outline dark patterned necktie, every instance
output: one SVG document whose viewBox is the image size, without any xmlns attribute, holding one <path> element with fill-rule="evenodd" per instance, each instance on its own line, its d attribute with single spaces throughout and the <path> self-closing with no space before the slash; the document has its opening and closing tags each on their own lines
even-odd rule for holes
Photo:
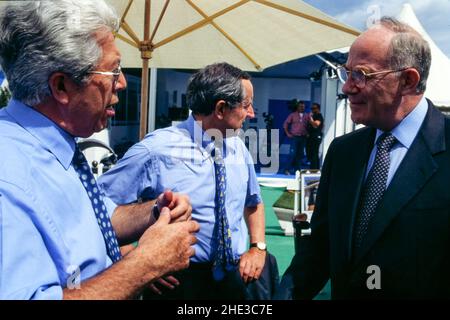
<svg viewBox="0 0 450 320">
<path fill-rule="evenodd" d="M 112 227 L 110 219 L 103 201 L 103 197 L 100 193 L 97 183 L 90 169 L 85 157 L 78 147 L 76 147 L 75 153 L 73 161 L 73 165 L 91 201 L 97 221 L 104 238 L 108 255 L 114 263 L 121 259 L 121 255 L 116 235 Z"/>
<path fill-rule="evenodd" d="M 226 173 L 225 166 L 221 151 L 219 148 L 214 148 L 211 153 L 214 161 L 215 177 L 216 190 L 215 199 L 216 234 L 217 249 L 215 253 L 213 264 L 213 275 L 215 280 L 222 280 L 225 275 L 225 271 L 231 270 L 235 264 L 232 251 L 231 242 L 231 232 L 226 213 L 225 201 L 226 183 Z"/>
<path fill-rule="evenodd" d="M 390 163 L 390 151 L 396 142 L 396 138 L 390 133 L 384 133 L 377 139 L 377 149 L 374 163 L 369 173 L 361 195 L 359 216 L 356 224 L 354 245 L 356 250 L 360 248 L 368 228 L 369 223 L 385 191 Z"/>
</svg>

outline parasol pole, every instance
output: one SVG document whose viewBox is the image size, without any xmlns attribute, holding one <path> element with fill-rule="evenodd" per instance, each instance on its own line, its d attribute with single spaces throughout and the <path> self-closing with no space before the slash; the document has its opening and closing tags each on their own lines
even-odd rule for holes
<svg viewBox="0 0 450 320">
<path fill-rule="evenodd" d="M 145 9 L 144 32 L 144 40 L 140 43 L 140 47 L 142 62 L 141 93 L 140 118 L 140 132 L 139 137 L 141 141 L 143 139 L 147 132 L 148 106 L 148 102 L 149 68 L 149 60 L 151 57 L 150 33 L 150 0 L 145 0 Z"/>
</svg>

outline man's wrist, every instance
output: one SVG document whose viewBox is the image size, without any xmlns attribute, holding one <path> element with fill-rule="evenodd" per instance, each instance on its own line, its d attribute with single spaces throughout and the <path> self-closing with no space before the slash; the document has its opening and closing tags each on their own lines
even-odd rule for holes
<svg viewBox="0 0 450 320">
<path fill-rule="evenodd" d="M 155 221 L 158 220 L 158 219 L 160 215 L 160 211 L 158 206 L 158 202 L 156 200 L 152 208 L 152 214 Z"/>
<path fill-rule="evenodd" d="M 250 248 L 255 248 L 261 251 L 267 251 L 267 246 L 265 242 L 255 242 L 250 244 Z"/>
</svg>

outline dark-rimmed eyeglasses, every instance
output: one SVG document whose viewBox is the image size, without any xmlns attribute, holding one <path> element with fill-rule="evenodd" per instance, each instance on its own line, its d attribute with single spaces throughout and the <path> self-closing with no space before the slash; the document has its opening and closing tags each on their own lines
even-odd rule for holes
<svg viewBox="0 0 450 320">
<path fill-rule="evenodd" d="M 368 73 L 361 69 L 350 70 L 343 66 L 339 66 L 336 70 L 338 76 L 340 80 L 343 84 L 350 78 L 351 78 L 355 85 L 357 87 L 361 89 L 365 87 L 367 80 L 377 75 L 386 74 L 403 71 L 409 68 L 409 67 L 393 70 L 385 70 Z"/>
<path fill-rule="evenodd" d="M 116 88 L 119 78 L 122 72 L 122 70 L 121 65 L 118 65 L 118 67 L 112 71 L 90 71 L 87 73 L 92 74 L 98 74 L 102 75 L 113 76 L 113 88 Z"/>
</svg>

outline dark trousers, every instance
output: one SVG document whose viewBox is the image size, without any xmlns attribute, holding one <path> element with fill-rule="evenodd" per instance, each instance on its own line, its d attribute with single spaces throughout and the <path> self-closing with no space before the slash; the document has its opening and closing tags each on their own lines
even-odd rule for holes
<svg viewBox="0 0 450 320">
<path fill-rule="evenodd" d="M 163 288 L 157 284 L 164 295 L 157 295 L 147 289 L 143 295 L 143 300 L 267 300 L 271 299 L 279 283 L 278 267 L 275 257 L 268 253 L 266 256 L 265 266 L 259 279 L 249 284 L 245 284 L 241 277 L 237 266 L 232 270 L 227 272 L 224 279 L 220 281 L 213 280 L 212 271 L 212 265 L 209 263 L 191 263 L 189 268 L 176 273 L 174 277 L 178 279 L 180 283 L 174 290 Z"/>
<path fill-rule="evenodd" d="M 310 169 L 320 169 L 319 152 L 319 148 L 322 141 L 322 137 L 313 136 L 309 136 L 307 140 L 306 149 L 308 161 L 310 162 Z"/>
<path fill-rule="evenodd" d="M 292 169 L 296 170 L 300 170 L 301 168 L 302 160 L 305 154 L 306 136 L 294 136 L 293 139 L 294 140 L 293 147 L 294 147 L 290 163 L 290 167 L 286 168 L 288 170 Z"/>
</svg>

